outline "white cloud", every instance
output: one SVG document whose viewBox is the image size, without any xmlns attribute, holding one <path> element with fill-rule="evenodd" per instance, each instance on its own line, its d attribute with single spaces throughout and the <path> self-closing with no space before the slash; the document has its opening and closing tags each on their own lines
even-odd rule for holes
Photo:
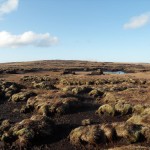
<svg viewBox="0 0 150 150">
<path fill-rule="evenodd" d="M 13 48 L 25 46 L 29 46 L 44 47 L 48 47 L 54 45 L 58 43 L 58 38 L 50 35 L 49 33 L 42 34 L 38 34 L 31 31 L 26 32 L 20 35 L 14 35 L 8 32 L 4 31 L 3 31 L 1 32 L 0 33 L 0 48 L 4 47 L 9 48 Z"/>
<path fill-rule="evenodd" d="M 19 0 L 6 0 L 6 1 L 0 4 L 0 17 L 2 17 L 2 16 L 11 12 L 17 9 L 19 4 Z"/>
<path fill-rule="evenodd" d="M 139 28 L 149 23 L 150 21 L 150 13 L 145 13 L 147 14 L 143 14 L 139 16 L 136 16 L 130 19 L 130 21 L 128 23 L 124 24 L 123 28 L 126 29 L 134 29 Z"/>
</svg>

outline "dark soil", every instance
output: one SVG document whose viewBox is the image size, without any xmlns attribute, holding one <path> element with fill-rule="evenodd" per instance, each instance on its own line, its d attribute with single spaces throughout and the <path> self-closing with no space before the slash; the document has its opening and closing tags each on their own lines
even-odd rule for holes
<svg viewBox="0 0 150 150">
<path fill-rule="evenodd" d="M 22 77 L 27 75 L 32 76 L 32 75 L 39 76 L 49 75 L 53 78 L 66 78 L 66 79 L 74 77 L 74 79 L 86 80 L 91 81 L 91 79 L 99 79 L 103 78 L 108 79 L 116 78 L 127 78 L 131 77 L 139 79 L 143 78 L 144 79 L 150 80 L 150 73 L 144 71 L 150 71 L 150 65 L 146 64 L 125 64 L 117 63 L 119 64 L 109 63 L 104 63 L 77 61 L 45 61 L 41 62 L 37 62 L 6 64 L 2 64 L 0 65 L 2 72 L 0 72 L 0 79 L 3 79 L 7 81 L 11 81 L 23 84 L 20 80 Z M 87 119 L 91 119 L 94 124 L 118 122 L 126 121 L 131 115 L 121 116 L 114 116 L 116 117 L 105 116 L 101 117 L 95 114 L 95 112 L 101 104 L 95 104 L 96 97 L 91 99 L 84 95 L 76 96 L 84 103 L 84 107 L 74 110 L 72 110 L 66 114 L 62 115 L 55 115 L 51 117 L 56 124 L 55 133 L 52 139 L 48 137 L 46 138 L 40 139 L 40 141 L 36 141 L 33 145 L 26 148 L 25 147 L 21 147 L 15 143 L 9 145 L 5 143 L 0 142 L 0 149 L 4 149 L 7 150 L 11 149 L 13 150 L 17 149 L 42 150 L 87 150 L 85 149 L 91 150 L 95 149 L 96 150 L 102 150 L 110 148 L 114 148 L 118 146 L 127 145 L 131 145 L 127 141 L 118 139 L 116 141 L 104 144 L 99 145 L 96 147 L 88 145 L 80 146 L 73 146 L 70 142 L 68 136 L 72 130 L 81 125 L 82 120 Z M 0 101 L 0 123 L 6 119 L 10 120 L 12 125 L 16 123 L 21 121 L 26 118 L 30 118 L 36 112 L 32 112 L 25 114 L 20 112 L 21 107 L 27 103 L 25 102 L 19 102 L 15 103 L 6 101 Z M 125 96 L 127 101 L 131 101 L 131 103 L 143 103 L 150 104 L 149 100 L 149 96 L 150 89 L 148 85 L 145 84 L 144 93 L 138 92 L 130 96 L 129 94 L 116 92 L 119 96 Z M 121 70 L 128 72 L 137 72 L 137 74 L 112 75 L 105 75 L 99 76 L 97 75 L 93 77 L 82 73 L 87 67 L 89 71 L 92 71 L 101 68 L 104 70 L 116 71 Z M 62 70 L 67 68 L 73 71 L 80 71 L 75 75 L 62 75 Z M 23 83 L 28 90 L 32 90 L 30 82 Z M 18 68 L 17 74 L 11 74 L 14 72 L 7 72 L 7 68 L 12 70 Z M 53 91 L 50 91 L 35 89 L 33 90 L 42 93 L 48 92 L 46 94 Z M 141 142 L 136 144 L 138 145 L 149 146 L 150 144 L 145 142 Z M 138 85 L 138 89 L 144 89 Z M 61 90 L 62 86 L 58 86 Z M 101 88 L 105 85 L 100 85 Z M 99 85 L 95 85 L 96 88 Z M 2 73 L 4 70 L 5 74 Z"/>
</svg>

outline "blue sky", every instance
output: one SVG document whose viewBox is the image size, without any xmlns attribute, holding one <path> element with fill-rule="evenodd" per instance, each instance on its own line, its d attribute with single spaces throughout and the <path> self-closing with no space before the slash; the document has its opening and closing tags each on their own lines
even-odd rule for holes
<svg viewBox="0 0 150 150">
<path fill-rule="evenodd" d="M 51 0 L 0 0 L 0 62 L 24 61 L 58 59 L 67 59 L 100 61 L 115 62 L 150 62 L 150 0 L 125 0 L 127 1 L 116 0 Z"/>
</svg>

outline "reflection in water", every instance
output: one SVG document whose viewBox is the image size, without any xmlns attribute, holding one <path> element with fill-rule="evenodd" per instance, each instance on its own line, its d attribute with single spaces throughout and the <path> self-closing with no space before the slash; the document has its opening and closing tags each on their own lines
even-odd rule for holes
<svg viewBox="0 0 150 150">
<path fill-rule="evenodd" d="M 104 74 L 127 74 L 123 71 L 104 71 Z"/>
</svg>

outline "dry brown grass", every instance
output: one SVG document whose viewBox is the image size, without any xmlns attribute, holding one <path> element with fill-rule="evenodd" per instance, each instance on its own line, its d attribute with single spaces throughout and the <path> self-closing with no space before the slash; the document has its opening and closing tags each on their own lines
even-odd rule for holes
<svg viewBox="0 0 150 150">
<path fill-rule="evenodd" d="M 75 143 L 79 140 L 82 145 L 89 143 L 97 145 L 95 137 L 99 136 L 102 138 L 100 142 L 102 149 L 114 148 L 114 150 L 125 149 L 149 149 L 149 140 L 150 135 L 148 134 L 150 121 L 149 117 L 150 111 L 150 64 L 140 64 L 118 63 L 102 63 L 96 62 L 74 61 L 35 61 L 37 62 L 14 63 L 0 64 L 0 68 L 4 70 L 23 69 L 27 73 L 17 74 L 0 74 L 0 79 L 21 84 L 25 86 L 25 91 L 32 91 L 38 94 L 39 100 L 35 98 L 28 99 L 27 103 L 35 106 L 35 110 L 26 115 L 24 114 L 20 114 L 20 107 L 26 105 L 26 102 L 13 104 L 7 102 L 1 106 L 0 114 L 4 115 L 0 119 L 7 119 L 11 116 L 14 109 L 18 109 L 17 116 L 12 116 L 13 124 L 18 122 L 14 119 L 25 116 L 29 117 L 32 113 L 46 115 L 50 107 L 54 104 L 55 108 L 59 108 L 57 112 L 61 112 L 66 104 L 68 98 L 72 97 L 85 105 L 88 103 L 88 108 L 87 106 L 83 109 L 79 109 L 79 103 L 74 105 L 76 111 L 73 111 L 72 104 L 68 102 L 67 108 L 71 109 L 69 113 L 58 116 L 51 116 L 57 122 L 58 126 L 59 135 L 62 135 L 61 138 L 56 137 L 55 141 L 52 143 L 48 143 L 48 148 L 53 145 L 55 149 L 59 149 L 63 146 L 68 149 L 67 137 L 71 131 L 73 129 L 77 130 L 73 139 Z M 40 78 L 47 75 L 53 79 L 57 78 L 57 82 L 54 84 L 57 89 L 40 89 L 35 87 L 33 88 L 30 82 L 24 82 L 19 80 L 25 76 L 36 76 Z M 143 126 L 142 131 L 147 140 L 148 141 L 138 142 L 134 131 L 129 135 L 129 131 L 125 128 L 126 124 L 134 124 L 132 123 Z M 105 75 L 89 75 L 89 73 L 100 68 L 113 71 L 123 69 L 123 70 L 137 73 L 131 73 L 119 75 L 115 74 Z M 89 119 L 93 120 L 95 117 L 94 126 L 86 126 L 79 128 L 75 128 L 81 125 L 82 120 Z M 63 69 L 69 69 L 75 71 L 76 75 L 69 74 L 63 75 L 61 74 Z M 78 92 L 77 87 L 88 87 L 94 91 Z M 118 141 L 113 143 L 115 136 L 122 137 L 127 137 L 122 141 Z M 137 142 L 135 146 L 128 143 L 127 136 L 133 141 Z M 99 116 L 94 113 L 100 105 Z M 128 113 L 128 108 L 133 107 L 133 113 Z M 123 115 L 114 115 L 116 110 Z M 32 70 L 34 68 L 38 69 L 37 71 L 27 72 Z M 105 94 L 98 94 L 97 91 L 104 93 Z M 100 112 L 108 114 L 103 116 Z M 117 103 L 124 100 L 123 104 Z M 62 107 L 57 107 L 57 105 L 62 105 Z M 101 147 L 96 146 L 96 150 Z M 88 120 L 87 125 L 91 123 Z M 99 123 L 99 127 L 95 126 Z M 57 148 L 54 146 L 58 144 Z M 141 147 L 142 144 L 146 146 Z"/>
</svg>

